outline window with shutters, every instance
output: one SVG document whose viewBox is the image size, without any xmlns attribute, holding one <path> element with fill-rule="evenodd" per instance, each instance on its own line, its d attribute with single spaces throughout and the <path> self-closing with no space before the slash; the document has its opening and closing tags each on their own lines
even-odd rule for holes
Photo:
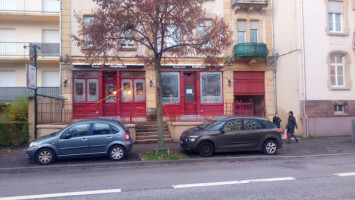
<svg viewBox="0 0 355 200">
<path fill-rule="evenodd" d="M 240 43 L 245 43 L 246 41 L 246 21 L 244 20 L 238 20 L 237 23 L 237 42 Z"/>
</svg>

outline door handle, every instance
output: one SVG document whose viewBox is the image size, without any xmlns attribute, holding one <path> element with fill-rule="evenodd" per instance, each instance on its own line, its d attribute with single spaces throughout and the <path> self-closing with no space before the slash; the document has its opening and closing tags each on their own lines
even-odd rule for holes
<svg viewBox="0 0 355 200">
<path fill-rule="evenodd" d="M 83 138 L 80 140 L 84 141 L 87 141 L 87 138 Z"/>
<path fill-rule="evenodd" d="M 112 136 L 107 136 L 108 139 L 112 139 Z"/>
</svg>

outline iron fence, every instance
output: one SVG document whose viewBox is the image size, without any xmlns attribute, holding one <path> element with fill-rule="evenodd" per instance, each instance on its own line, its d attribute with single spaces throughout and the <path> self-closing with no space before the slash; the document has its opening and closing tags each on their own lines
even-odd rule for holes
<svg viewBox="0 0 355 200">
<path fill-rule="evenodd" d="M 0 102 L 10 102 L 15 100 L 16 98 L 21 97 L 26 97 L 33 96 L 34 94 L 34 90 L 26 88 L 27 87 L 0 87 Z M 42 95 L 60 98 L 60 88 L 58 87 L 38 87 L 37 93 L 41 95 Z"/>
<path fill-rule="evenodd" d="M 0 56 L 13 57 L 28 57 L 29 55 L 29 50 L 28 46 L 30 45 L 30 42 L 0 42 Z M 58 43 L 31 43 L 38 45 L 40 49 L 37 51 L 39 57 L 59 57 L 60 55 L 60 44 Z M 26 46 L 28 48 L 23 48 Z"/>
<path fill-rule="evenodd" d="M 60 11 L 60 0 L 0 0 L 0 12 L 18 12 L 43 13 L 59 13 Z"/>
</svg>

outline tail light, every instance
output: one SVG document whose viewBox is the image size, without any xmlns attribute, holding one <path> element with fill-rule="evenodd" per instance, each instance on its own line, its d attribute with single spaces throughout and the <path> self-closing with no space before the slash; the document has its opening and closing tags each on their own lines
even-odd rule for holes
<svg viewBox="0 0 355 200">
<path fill-rule="evenodd" d="M 124 129 L 125 135 L 125 141 L 130 141 L 130 137 L 127 131 L 125 130 Z"/>
<path fill-rule="evenodd" d="M 276 131 L 281 134 L 281 129 L 278 128 Z"/>
</svg>

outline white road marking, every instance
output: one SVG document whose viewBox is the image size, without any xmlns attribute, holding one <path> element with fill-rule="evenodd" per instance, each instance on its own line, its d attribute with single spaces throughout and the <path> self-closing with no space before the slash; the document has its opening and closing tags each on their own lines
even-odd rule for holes
<svg viewBox="0 0 355 200">
<path fill-rule="evenodd" d="M 252 183 L 263 182 L 267 182 L 284 181 L 288 181 L 295 180 L 295 178 L 291 177 L 281 177 L 279 178 L 275 178 L 257 179 L 246 180 L 236 181 L 219 182 L 201 183 L 191 184 L 173 185 L 172 187 L 176 189 L 181 188 L 202 187 L 209 186 L 217 186 L 226 185 L 243 184 Z"/>
<path fill-rule="evenodd" d="M 350 172 L 346 173 L 338 173 L 334 174 L 334 175 L 342 177 L 347 176 L 355 176 L 355 172 Z"/>
<path fill-rule="evenodd" d="M 102 194 L 113 193 L 117 193 L 121 192 L 121 189 L 112 189 L 108 190 L 98 190 L 90 191 L 74 192 L 60 193 L 44 194 L 36 195 L 20 196 L 4 197 L 0 197 L 0 200 L 17 200 L 36 199 L 50 198 L 61 197 L 76 196 L 85 195 Z"/>
</svg>

